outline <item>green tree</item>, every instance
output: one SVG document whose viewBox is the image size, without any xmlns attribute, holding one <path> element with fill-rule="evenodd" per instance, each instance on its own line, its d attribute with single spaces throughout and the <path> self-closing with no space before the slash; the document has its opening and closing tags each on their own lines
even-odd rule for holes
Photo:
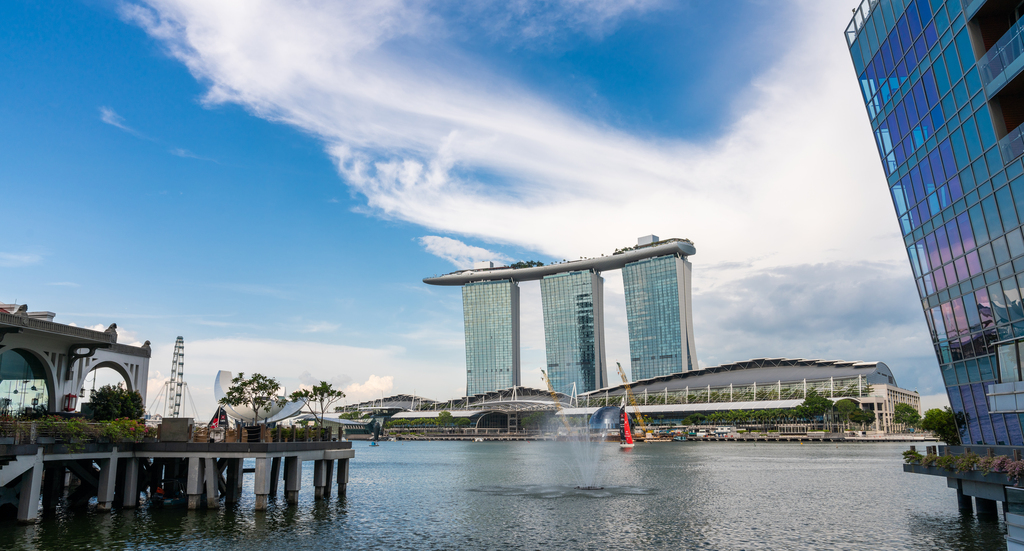
<svg viewBox="0 0 1024 551">
<path fill-rule="evenodd" d="M 450 426 L 454 424 L 454 418 L 452 414 L 448 411 L 443 411 L 438 414 L 437 421 L 438 426 Z"/>
<path fill-rule="evenodd" d="M 240 406 L 245 405 L 254 411 L 253 424 L 258 423 L 261 412 L 265 412 L 264 418 L 269 415 L 270 409 L 274 404 L 283 405 L 288 399 L 277 398 L 277 393 L 280 389 L 280 384 L 276 379 L 257 373 L 247 380 L 241 372 L 231 380 L 231 385 L 225 395 L 220 401 L 220 405 Z"/>
<path fill-rule="evenodd" d="M 913 406 L 903 403 L 895 405 L 894 412 L 894 422 L 897 424 L 901 424 L 907 427 L 915 427 L 920 422 L 921 417 L 917 410 Z"/>
<path fill-rule="evenodd" d="M 122 418 L 141 419 L 145 413 L 145 405 L 140 393 L 136 391 L 131 392 L 119 385 L 105 385 L 92 393 L 90 402 L 93 412 L 93 419 L 99 421 L 109 421 Z"/>
<path fill-rule="evenodd" d="M 827 412 L 831 410 L 833 406 L 833 402 L 827 398 L 821 396 L 813 389 L 808 391 L 804 401 L 796 408 L 798 415 L 813 423 L 817 417 L 822 416 Z"/>
<path fill-rule="evenodd" d="M 836 409 L 844 423 L 850 423 L 851 419 L 851 415 L 855 413 L 855 411 L 861 409 L 858 403 L 849 399 L 836 401 Z"/>
<path fill-rule="evenodd" d="M 338 389 L 334 389 L 331 383 L 323 381 L 319 381 L 321 382 L 310 389 L 301 389 L 292 393 L 289 397 L 293 403 L 305 400 L 303 408 L 311 413 L 316 418 L 318 426 L 322 426 L 325 413 L 331 405 L 345 397 L 345 393 Z"/>
<path fill-rule="evenodd" d="M 549 422 L 551 416 L 550 412 L 538 411 L 529 414 L 522 419 L 522 424 L 526 427 L 531 427 L 538 430 L 548 422 Z"/>
<path fill-rule="evenodd" d="M 870 410 L 857 409 L 850 414 L 850 421 L 861 425 L 861 427 L 873 423 L 877 417 L 874 412 Z"/>
<path fill-rule="evenodd" d="M 920 422 L 920 427 L 925 430 L 933 432 L 937 437 L 948 445 L 956 446 L 961 444 L 960 434 L 957 427 L 956 418 L 951 410 L 948 406 L 943 409 L 931 409 L 926 411 L 923 418 Z"/>
</svg>

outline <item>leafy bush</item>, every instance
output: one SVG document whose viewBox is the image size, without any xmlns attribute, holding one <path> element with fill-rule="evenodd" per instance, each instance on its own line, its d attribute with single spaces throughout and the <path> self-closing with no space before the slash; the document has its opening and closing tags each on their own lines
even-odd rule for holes
<svg viewBox="0 0 1024 551">
<path fill-rule="evenodd" d="M 925 456 L 915 450 L 908 450 L 903 452 L 904 462 L 910 464 L 920 464 Z"/>
</svg>

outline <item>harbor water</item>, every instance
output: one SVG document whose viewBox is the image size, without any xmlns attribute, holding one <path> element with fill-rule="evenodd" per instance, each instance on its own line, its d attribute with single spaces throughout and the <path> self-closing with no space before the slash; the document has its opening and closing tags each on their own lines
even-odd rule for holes
<svg viewBox="0 0 1024 551">
<path fill-rule="evenodd" d="M 93 510 L 63 511 L 32 526 L 0 523 L 0 548 L 68 551 L 75 549 L 261 550 L 412 549 L 706 549 L 710 550 L 863 549 L 1005 550 L 1005 526 L 1000 519 L 959 514 L 954 490 L 948 489 L 943 478 L 902 473 L 902 444 L 686 443 L 639 444 L 627 453 L 614 444 L 601 444 L 599 478 L 602 490 L 577 490 L 568 444 L 557 442 L 383 442 L 375 448 L 356 441 L 346 499 L 313 500 L 312 464 L 306 464 L 299 505 L 287 506 L 281 494 L 266 512 L 253 512 L 252 475 L 247 475 L 242 502 L 215 510 L 130 510 L 99 513 Z"/>
</svg>

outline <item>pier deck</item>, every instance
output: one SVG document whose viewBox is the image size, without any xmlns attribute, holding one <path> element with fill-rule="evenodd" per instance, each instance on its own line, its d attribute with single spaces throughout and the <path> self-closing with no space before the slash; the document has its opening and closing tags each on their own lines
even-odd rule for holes
<svg viewBox="0 0 1024 551">
<path fill-rule="evenodd" d="M 221 497 L 228 503 L 237 502 L 241 494 L 244 459 L 253 459 L 256 464 L 253 474 L 257 510 L 266 509 L 269 496 L 276 496 L 282 465 L 284 469 L 285 497 L 289 503 L 296 503 L 301 482 L 302 464 L 307 461 L 314 462 L 315 499 L 330 496 L 336 460 L 338 495 L 344 495 L 347 488 L 350 459 L 355 456 L 350 442 L 324 441 L 301 442 L 253 442 L 231 443 L 155 442 L 88 443 L 69 449 L 65 444 L 42 444 L 0 445 L 0 487 L 15 489 L 18 496 L 18 521 L 33 522 L 38 518 L 40 494 L 43 499 L 43 510 L 53 509 L 65 492 L 67 482 L 72 479 L 79 484 L 66 495 L 70 506 L 83 505 L 96 496 L 98 511 L 109 511 L 115 504 L 126 508 L 137 507 L 142 491 L 151 497 L 161 493 L 168 499 L 187 498 L 188 509 L 200 508 L 204 494 L 206 507 L 218 507 Z"/>
</svg>

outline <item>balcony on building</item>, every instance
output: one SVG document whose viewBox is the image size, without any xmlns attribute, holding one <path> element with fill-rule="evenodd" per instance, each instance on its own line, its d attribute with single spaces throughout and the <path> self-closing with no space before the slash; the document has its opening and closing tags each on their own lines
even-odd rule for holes
<svg viewBox="0 0 1024 551">
<path fill-rule="evenodd" d="M 1024 154 L 1024 99 L 1024 44 L 1024 7 L 1019 0 L 960 0 L 969 19 L 971 40 L 976 52 L 984 52 L 977 61 L 978 73 L 984 87 L 993 121 L 1001 155 L 1004 162 L 1008 162 Z"/>
</svg>

